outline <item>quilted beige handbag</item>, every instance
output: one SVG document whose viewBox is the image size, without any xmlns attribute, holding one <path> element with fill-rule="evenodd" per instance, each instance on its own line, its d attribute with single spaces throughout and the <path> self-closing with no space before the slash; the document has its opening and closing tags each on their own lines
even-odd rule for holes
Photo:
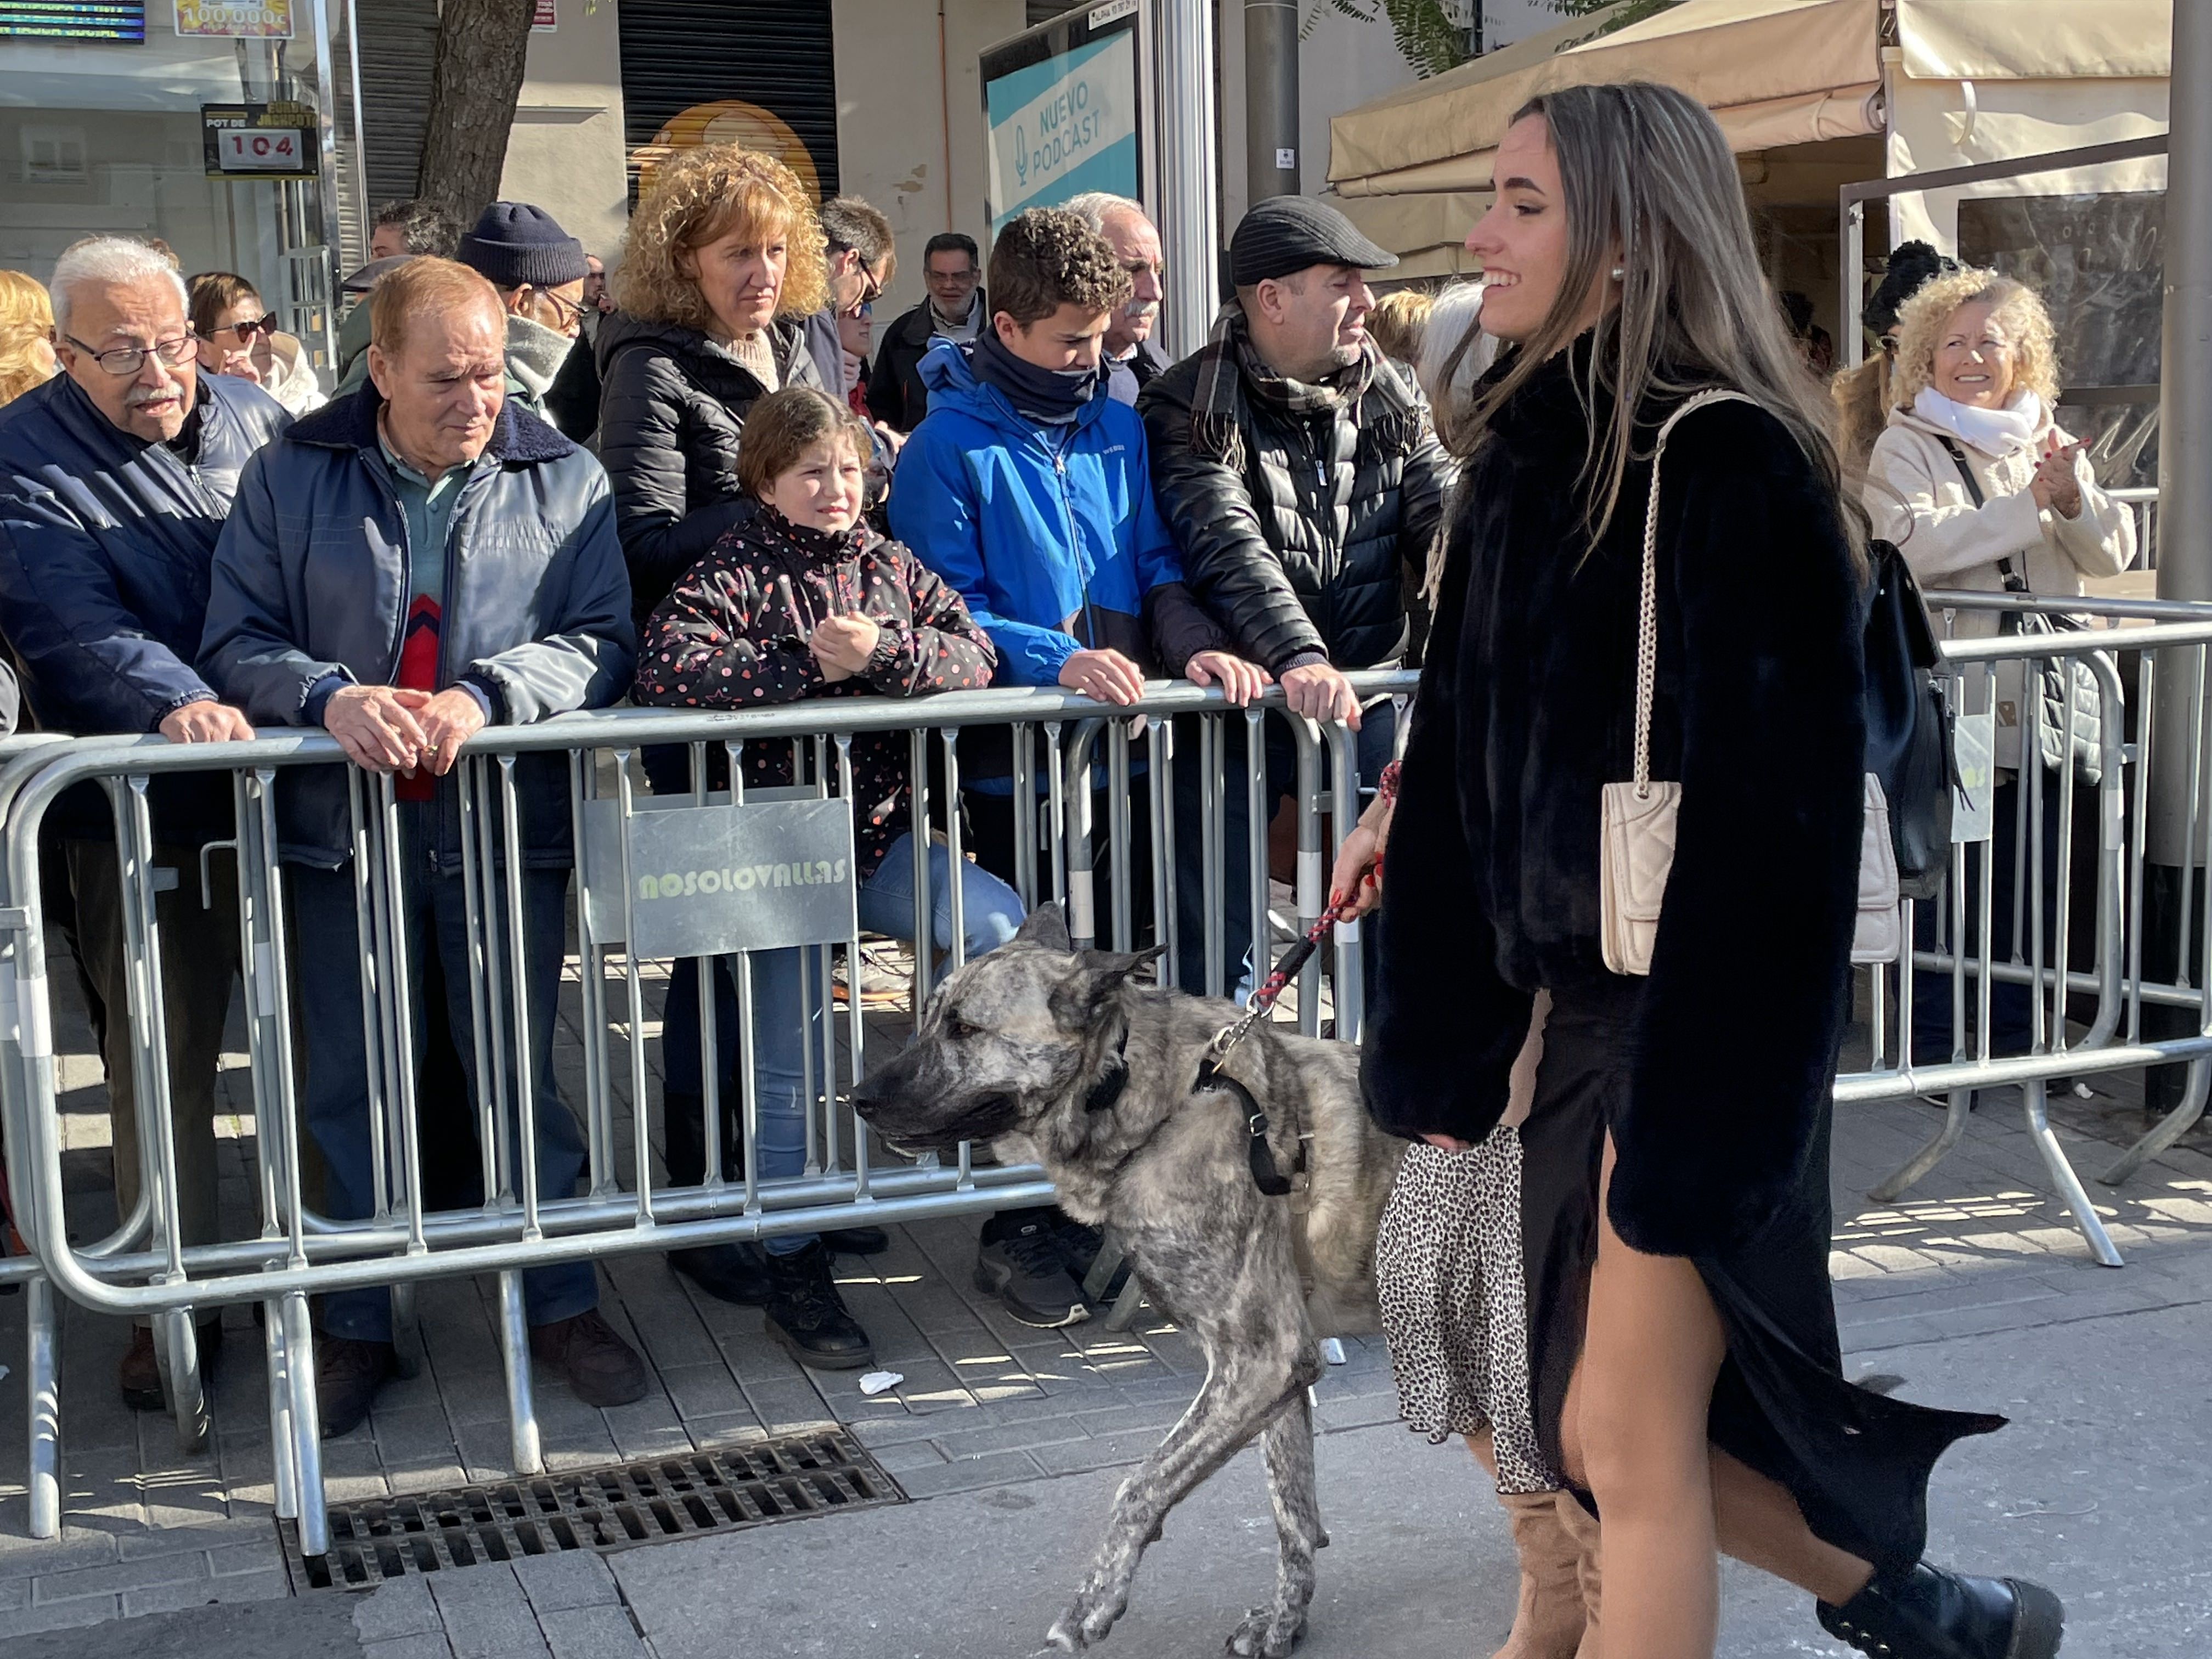
<svg viewBox="0 0 2212 1659">
<path fill-rule="evenodd" d="M 1755 400 L 1734 391 L 1711 390 L 1692 396 L 1671 414 L 1657 434 L 1647 506 L 1643 546 L 1632 781 L 1602 786 L 1601 860 L 1601 946 L 1606 966 L 1618 975 L 1649 975 L 1663 899 L 1675 848 L 1681 785 L 1676 781 L 1655 781 L 1650 778 L 1650 739 L 1657 653 L 1656 547 L 1661 459 L 1670 432 L 1685 416 L 1712 403 Z M 1902 947 L 1898 869 L 1889 830 L 1887 805 L 1878 778 L 1869 774 L 1866 787 L 1857 917 L 1852 948 L 1854 963 L 1896 961 Z"/>
</svg>

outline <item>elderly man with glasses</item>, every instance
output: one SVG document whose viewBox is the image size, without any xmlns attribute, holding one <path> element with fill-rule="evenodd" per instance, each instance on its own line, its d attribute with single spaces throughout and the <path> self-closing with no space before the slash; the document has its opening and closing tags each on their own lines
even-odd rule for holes
<svg viewBox="0 0 2212 1659">
<path fill-rule="evenodd" d="M 158 733 L 177 743 L 216 742 L 252 736 L 246 715 L 223 702 L 193 666 L 208 599 L 211 556 L 246 461 L 289 423 L 283 407 L 248 380 L 199 373 L 184 285 L 169 261 L 137 240 L 100 236 L 76 243 L 58 260 L 51 285 L 60 375 L 0 410 L 0 627 L 21 664 L 27 702 L 42 727 L 72 733 Z M 216 1241 L 215 1079 L 238 949 L 231 860 L 209 860 L 219 892 L 213 915 L 200 908 L 200 848 L 233 834 L 229 776 L 212 772 L 156 778 L 149 789 L 179 1232 L 186 1246 Z M 123 894 L 112 813 L 100 790 L 89 784 L 67 793 L 46 817 L 69 871 L 81 963 L 106 1014 L 104 1034 L 118 1209 L 127 1217 L 141 1193 L 141 1141 L 130 1019 Z M 141 1328 L 122 1362 L 121 1389 L 133 1407 L 157 1410 L 163 1402 L 150 1334 Z M 204 1353 L 220 1335 L 213 1316 L 201 1332 Z"/>
</svg>

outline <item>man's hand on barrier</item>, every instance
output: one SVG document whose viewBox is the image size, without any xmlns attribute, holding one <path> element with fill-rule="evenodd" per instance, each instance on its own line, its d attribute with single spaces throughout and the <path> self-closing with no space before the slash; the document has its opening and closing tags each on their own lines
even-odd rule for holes
<svg viewBox="0 0 2212 1659">
<path fill-rule="evenodd" d="M 1360 727 L 1361 714 L 1358 700 L 1345 674 L 1326 662 L 1288 669 L 1279 677 L 1291 711 L 1318 721 L 1340 720 L 1355 732 Z"/>
<path fill-rule="evenodd" d="M 809 639 L 809 650 L 821 667 L 825 679 L 832 683 L 856 676 L 864 671 L 877 648 L 881 633 L 878 624 L 858 611 L 826 618 L 817 625 Z"/>
<path fill-rule="evenodd" d="M 389 686 L 344 685 L 332 693 L 325 705 L 323 724 L 353 763 L 367 769 L 381 772 L 413 769 L 428 742 L 401 690 Z M 419 702 L 423 693 L 412 694 Z"/>
<path fill-rule="evenodd" d="M 174 743 L 190 744 L 252 739 L 255 734 L 251 722 L 240 709 L 211 699 L 204 699 L 178 707 L 161 720 L 158 729 L 161 736 Z"/>
<path fill-rule="evenodd" d="M 1218 683 L 1229 704 L 1242 708 L 1258 698 L 1273 679 L 1261 667 L 1224 650 L 1206 650 L 1191 656 L 1185 668 L 1186 677 L 1194 684 L 1205 689 Z"/>
<path fill-rule="evenodd" d="M 421 761 L 434 776 L 448 773 L 463 743 L 484 726 L 486 720 L 483 706 L 470 691 L 458 685 L 431 696 L 419 690 L 400 689 L 395 696 L 410 709 L 422 734 Z"/>
<path fill-rule="evenodd" d="M 1089 649 L 1074 651 L 1064 662 L 1057 678 L 1060 685 L 1097 701 L 1124 705 L 1137 702 L 1143 695 L 1143 678 L 1138 665 L 1119 652 L 1110 649 Z"/>
</svg>

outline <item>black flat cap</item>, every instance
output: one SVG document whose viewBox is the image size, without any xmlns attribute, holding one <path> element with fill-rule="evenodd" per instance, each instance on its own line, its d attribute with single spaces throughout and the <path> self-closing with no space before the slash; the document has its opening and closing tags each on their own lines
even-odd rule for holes
<svg viewBox="0 0 2212 1659">
<path fill-rule="evenodd" d="M 404 252 L 370 261 L 345 276 L 341 283 L 341 292 L 356 295 L 368 294 L 386 274 L 420 255 Z"/>
<path fill-rule="evenodd" d="M 1322 264 L 1377 270 L 1397 264 L 1397 258 L 1364 237 L 1340 211 L 1311 197 L 1287 195 L 1268 198 L 1249 209 L 1232 234 L 1230 248 L 1232 282 L 1243 288 Z"/>
</svg>

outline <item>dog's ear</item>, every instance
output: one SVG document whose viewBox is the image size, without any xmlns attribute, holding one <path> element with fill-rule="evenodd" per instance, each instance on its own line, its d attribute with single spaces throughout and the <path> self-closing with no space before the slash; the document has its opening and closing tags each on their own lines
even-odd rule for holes
<svg viewBox="0 0 2212 1659">
<path fill-rule="evenodd" d="M 1050 994 L 1049 1008 L 1056 1022 L 1066 1030 L 1085 1030 L 1095 1024 L 1106 1001 L 1118 991 L 1133 972 L 1155 962 L 1164 954 L 1164 947 L 1156 946 L 1135 953 L 1121 953 L 1090 951 L 1079 954 L 1078 965 Z"/>
<path fill-rule="evenodd" d="M 1040 906 L 1030 914 L 1014 936 L 1016 942 L 1027 942 L 1063 953 L 1073 953 L 1073 946 L 1061 904 L 1056 900 Z"/>
</svg>

